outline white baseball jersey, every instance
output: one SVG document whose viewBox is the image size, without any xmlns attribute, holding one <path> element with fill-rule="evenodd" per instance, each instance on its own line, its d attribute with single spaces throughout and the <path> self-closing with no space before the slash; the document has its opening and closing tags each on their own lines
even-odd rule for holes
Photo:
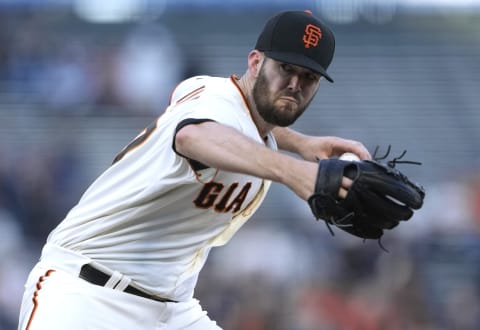
<svg viewBox="0 0 480 330">
<path fill-rule="evenodd" d="M 117 157 L 112 165 L 89 187 L 80 200 L 48 238 L 48 243 L 74 251 L 92 259 L 107 267 L 130 277 L 135 285 L 151 293 L 178 301 L 185 301 L 192 297 L 197 278 L 211 248 L 225 244 L 252 214 L 261 203 L 269 187 L 270 182 L 251 176 L 206 168 L 177 154 L 174 149 L 174 139 L 179 123 L 190 124 L 208 120 L 217 122 L 233 127 L 256 141 L 276 150 L 276 145 L 272 134 L 265 140 L 260 135 L 253 121 L 245 98 L 237 84 L 235 77 L 225 78 L 198 76 L 182 82 L 173 92 L 171 102 L 165 113 L 139 135 Z"/>
</svg>

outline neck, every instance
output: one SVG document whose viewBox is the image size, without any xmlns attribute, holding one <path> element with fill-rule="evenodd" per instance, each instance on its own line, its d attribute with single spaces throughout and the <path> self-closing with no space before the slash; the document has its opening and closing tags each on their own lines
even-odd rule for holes
<svg viewBox="0 0 480 330">
<path fill-rule="evenodd" d="M 253 120 L 258 129 L 259 133 L 262 137 L 266 137 L 266 136 L 275 126 L 264 121 L 258 112 L 253 96 L 254 79 L 248 76 L 248 73 L 245 73 L 237 82 L 239 87 L 246 98 L 251 114 Z"/>
</svg>

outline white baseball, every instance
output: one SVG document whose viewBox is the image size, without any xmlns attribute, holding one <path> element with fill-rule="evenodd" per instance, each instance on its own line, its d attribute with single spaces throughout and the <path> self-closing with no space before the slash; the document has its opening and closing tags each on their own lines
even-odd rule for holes
<svg viewBox="0 0 480 330">
<path fill-rule="evenodd" d="M 360 159 L 356 154 L 349 152 L 345 152 L 347 153 L 343 153 L 339 158 L 340 160 L 349 161 L 360 161 Z"/>
</svg>

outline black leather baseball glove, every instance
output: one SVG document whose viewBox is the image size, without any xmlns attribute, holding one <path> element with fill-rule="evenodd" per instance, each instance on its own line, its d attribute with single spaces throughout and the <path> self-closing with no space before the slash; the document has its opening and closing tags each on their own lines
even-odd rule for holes
<svg viewBox="0 0 480 330">
<path fill-rule="evenodd" d="M 424 188 L 413 182 L 405 175 L 395 168 L 395 164 L 403 162 L 399 160 L 405 153 L 401 156 L 384 164 L 378 160 L 354 161 L 346 161 L 334 158 L 319 161 L 319 167 L 314 194 L 309 198 L 308 202 L 315 217 L 324 220 L 332 234 L 331 224 L 353 235 L 366 239 L 380 239 L 386 229 L 392 229 L 398 225 L 400 221 L 405 221 L 411 218 L 414 212 L 422 207 L 425 194 Z M 343 175 L 348 177 L 354 181 L 345 199 L 340 199 L 338 195 Z M 403 161 L 405 163 L 412 163 L 421 164 L 415 162 Z"/>
</svg>

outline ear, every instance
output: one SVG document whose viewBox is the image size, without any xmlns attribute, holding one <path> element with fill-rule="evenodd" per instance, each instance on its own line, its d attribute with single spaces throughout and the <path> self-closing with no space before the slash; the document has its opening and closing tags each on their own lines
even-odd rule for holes
<svg viewBox="0 0 480 330">
<path fill-rule="evenodd" d="M 249 53 L 248 58 L 248 69 L 250 72 L 255 78 L 258 77 L 258 73 L 260 72 L 261 64 L 262 66 L 265 57 L 263 53 L 257 50 L 253 50 Z"/>
</svg>

